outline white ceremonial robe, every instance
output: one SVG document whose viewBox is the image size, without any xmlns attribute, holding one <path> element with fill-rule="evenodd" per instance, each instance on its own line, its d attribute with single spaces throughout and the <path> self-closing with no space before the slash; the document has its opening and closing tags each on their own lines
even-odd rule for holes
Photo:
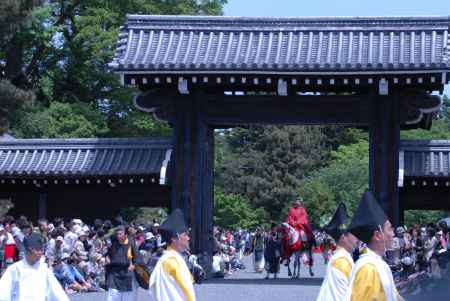
<svg viewBox="0 0 450 301">
<path fill-rule="evenodd" d="M 353 291 L 357 289 L 360 290 L 366 290 L 370 288 L 376 286 L 374 285 L 367 286 L 367 289 L 365 287 L 359 288 L 353 287 L 357 273 L 362 268 L 366 265 L 371 264 L 375 267 L 379 277 L 377 277 L 381 283 L 383 289 L 384 295 L 386 301 L 399 301 L 403 300 L 396 290 L 395 284 L 393 278 L 392 273 L 388 265 L 383 259 L 383 258 L 368 248 L 366 248 L 364 253 L 360 257 L 353 268 L 352 273 L 350 279 L 349 288 L 346 294 L 345 301 L 351 301 Z"/>
<path fill-rule="evenodd" d="M 28 264 L 25 259 L 24 259 L 7 268 L 7 269 L 0 280 L 0 301 L 70 301 L 60 284 L 51 271 L 44 262 L 40 261 L 33 265 Z"/>
<path fill-rule="evenodd" d="M 342 248 L 338 248 L 331 258 L 328 264 L 325 277 L 323 282 L 318 296 L 317 301 L 341 301 L 343 300 L 348 289 L 350 273 L 354 265 L 353 257 L 346 250 Z M 336 265 L 338 261 L 344 259 L 349 266 L 341 267 Z"/>
<path fill-rule="evenodd" d="M 195 294 L 192 276 L 185 261 L 177 251 L 173 250 L 166 250 L 158 261 L 151 275 L 149 282 L 149 291 L 152 298 L 151 300 L 162 301 L 195 301 Z M 172 277 L 164 267 L 164 263 L 168 260 L 176 260 L 176 266 L 179 270 L 176 273 L 176 277 Z"/>
</svg>

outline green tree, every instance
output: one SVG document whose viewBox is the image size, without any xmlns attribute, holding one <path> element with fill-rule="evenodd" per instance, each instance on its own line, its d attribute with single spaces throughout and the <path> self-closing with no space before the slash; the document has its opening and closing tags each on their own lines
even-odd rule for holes
<svg viewBox="0 0 450 301">
<path fill-rule="evenodd" d="M 17 112 L 16 116 L 17 120 L 12 128 L 12 134 L 20 138 L 31 138 L 35 137 L 48 138 L 91 138 L 104 136 L 108 129 L 105 116 L 93 108 L 91 104 L 77 102 L 69 104 L 68 103 L 52 102 L 49 107 L 42 110 L 39 106 L 27 106 Z"/>
<path fill-rule="evenodd" d="M 418 224 L 423 225 L 429 223 L 436 223 L 441 219 L 449 216 L 449 213 L 444 211 L 438 210 L 407 210 L 406 209 L 404 219 L 405 217 L 405 225 L 409 227 L 414 224 Z"/>
<path fill-rule="evenodd" d="M 430 130 L 418 129 L 405 131 L 401 131 L 401 139 L 404 140 L 450 140 L 450 135 L 449 120 L 446 118 L 441 118 L 433 121 L 433 123 Z"/>
<path fill-rule="evenodd" d="M 7 80 L 0 80 L 0 135 L 7 131 L 9 127 L 10 117 L 15 114 L 18 109 L 25 103 L 32 104 L 35 96 L 32 92 L 26 91 L 18 88 L 12 84 Z"/>
<path fill-rule="evenodd" d="M 252 126 L 247 129 L 234 129 L 228 132 L 221 133 L 222 137 L 219 137 L 219 146 L 224 148 L 217 151 L 219 157 L 216 161 L 216 182 L 218 187 L 226 193 L 241 195 L 249 200 L 254 207 L 265 209 L 270 220 L 279 221 L 284 218 L 283 208 L 297 196 L 299 183 L 310 171 L 325 165 L 326 156 L 329 152 L 329 147 L 326 142 L 326 138 L 322 127 L 304 126 Z"/>
<path fill-rule="evenodd" d="M 235 229 L 239 228 L 248 229 L 255 228 L 259 226 L 266 226 L 269 224 L 264 211 L 260 208 L 254 209 L 248 200 L 238 195 L 232 194 L 226 194 L 219 190 L 215 190 L 215 195 L 214 220 L 215 225 L 228 229 Z"/>
<path fill-rule="evenodd" d="M 129 222 L 133 222 L 137 224 L 146 224 L 155 220 L 156 222 L 161 223 L 167 218 L 168 214 L 168 210 L 165 208 L 156 207 L 152 208 L 146 207 L 139 207 L 137 208 L 133 207 L 128 208 L 123 208 L 120 213 L 124 220 Z"/>
<path fill-rule="evenodd" d="M 10 78 L 16 87 L 36 92 L 36 99 L 44 106 L 37 106 L 35 110 L 45 111 L 53 102 L 72 103 L 84 102 L 90 104 L 92 109 L 99 111 L 106 116 L 108 131 L 107 136 L 142 136 L 152 134 L 165 134 L 170 133 L 168 126 L 156 121 L 153 117 L 137 111 L 132 105 L 131 99 L 136 90 L 121 86 L 118 76 L 108 71 L 107 65 L 112 59 L 118 37 L 119 27 L 124 23 L 126 14 L 222 14 L 223 0 L 130 0 L 126 1 L 110 0 L 59 0 L 43 1 L 21 0 L 6 0 L 1 2 L 0 21 L 0 43 L 6 47 L 0 47 L 0 77 Z"/>
<path fill-rule="evenodd" d="M 347 206 L 350 212 L 354 212 L 362 193 L 368 188 L 369 168 L 369 155 L 368 153 L 369 145 L 367 140 L 362 139 L 357 143 L 341 146 L 335 151 L 331 153 L 333 159 L 329 165 L 320 169 L 312 174 L 300 185 L 299 192 L 303 198 L 307 209 L 312 220 L 319 221 L 319 224 L 325 224 L 334 212 L 339 202 L 344 202 Z"/>
</svg>

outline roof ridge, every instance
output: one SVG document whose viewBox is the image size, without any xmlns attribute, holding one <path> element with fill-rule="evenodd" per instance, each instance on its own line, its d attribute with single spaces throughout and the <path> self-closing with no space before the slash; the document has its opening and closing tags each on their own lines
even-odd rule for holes
<svg viewBox="0 0 450 301">
<path fill-rule="evenodd" d="M 94 147 L 98 146 L 117 145 L 128 145 L 132 146 L 153 144 L 154 145 L 171 145 L 171 141 L 170 138 L 158 137 L 146 137 L 144 138 L 80 138 L 58 139 L 19 139 L 0 141 L 0 148 L 7 146 L 29 146 L 41 148 L 47 146 L 54 147 L 59 146 L 64 147 L 89 146 Z"/>
<path fill-rule="evenodd" d="M 413 20 L 445 19 L 450 20 L 450 15 L 402 15 L 380 16 L 297 16 L 269 16 L 271 17 L 263 16 L 223 16 L 189 15 L 159 15 L 137 14 L 127 14 L 128 19 L 134 18 L 138 19 L 142 18 L 153 19 L 201 19 L 221 20 L 219 19 L 228 20 L 236 19 L 247 20 L 409 20 L 415 21 Z"/>
<path fill-rule="evenodd" d="M 352 24 L 357 25 L 370 23 L 374 26 L 378 26 L 384 23 L 389 24 L 401 22 L 406 25 L 409 24 L 423 23 L 427 24 L 444 23 L 450 24 L 450 16 L 380 16 L 371 16 L 363 17 L 355 16 L 343 17 L 327 16 L 317 17 L 313 16 L 309 17 L 254 17 L 222 16 L 209 16 L 187 15 L 143 15 L 129 14 L 127 17 L 127 24 L 135 22 L 173 23 L 178 22 L 189 23 L 199 25 L 211 25 L 211 23 L 218 25 L 230 25 L 239 26 L 239 24 L 246 24 L 250 23 L 262 25 L 266 23 L 270 24 L 279 23 L 293 24 L 297 23 L 321 25 L 334 24 Z"/>
</svg>

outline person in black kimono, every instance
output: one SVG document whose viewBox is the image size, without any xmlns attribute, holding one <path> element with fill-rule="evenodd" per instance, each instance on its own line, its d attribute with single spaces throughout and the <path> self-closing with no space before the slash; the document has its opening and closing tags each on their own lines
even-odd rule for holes
<svg viewBox="0 0 450 301">
<path fill-rule="evenodd" d="M 265 260 L 265 266 L 267 273 L 266 279 L 269 279 L 270 274 L 274 274 L 274 279 L 276 279 L 280 269 L 280 262 L 282 251 L 281 249 L 282 245 L 281 241 L 278 236 L 276 224 L 272 224 L 271 232 L 266 238 L 266 246 L 264 254 Z"/>
<path fill-rule="evenodd" d="M 115 235 L 112 239 L 111 245 L 108 249 L 106 261 L 106 282 L 108 290 L 108 301 L 125 300 L 137 300 L 137 286 L 134 279 L 134 264 L 137 262 L 139 254 L 133 237 L 127 237 L 125 226 L 118 226 L 115 231 Z"/>
</svg>

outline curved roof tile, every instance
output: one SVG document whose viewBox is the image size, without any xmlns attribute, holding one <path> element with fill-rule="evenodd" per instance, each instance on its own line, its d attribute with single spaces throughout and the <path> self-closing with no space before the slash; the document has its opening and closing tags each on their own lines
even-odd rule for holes
<svg viewBox="0 0 450 301">
<path fill-rule="evenodd" d="M 170 140 L 158 138 L 132 139 L 23 139 L 0 141 L 0 177 L 5 176 L 18 175 L 40 177 L 47 175 L 68 176 L 85 176 L 142 175 L 159 174 L 167 151 L 171 149 Z"/>
<path fill-rule="evenodd" d="M 109 66 L 115 71 L 127 72 L 138 71 L 152 73 L 176 71 L 187 71 L 191 73 L 211 71 L 235 71 L 241 73 L 256 71 L 288 72 L 402 70 L 408 71 L 449 69 L 450 46 L 448 34 L 450 22 L 449 17 L 383 17 L 361 18 L 257 18 L 235 17 L 171 16 L 129 15 L 125 24 L 121 30 L 115 56 Z"/>
</svg>

